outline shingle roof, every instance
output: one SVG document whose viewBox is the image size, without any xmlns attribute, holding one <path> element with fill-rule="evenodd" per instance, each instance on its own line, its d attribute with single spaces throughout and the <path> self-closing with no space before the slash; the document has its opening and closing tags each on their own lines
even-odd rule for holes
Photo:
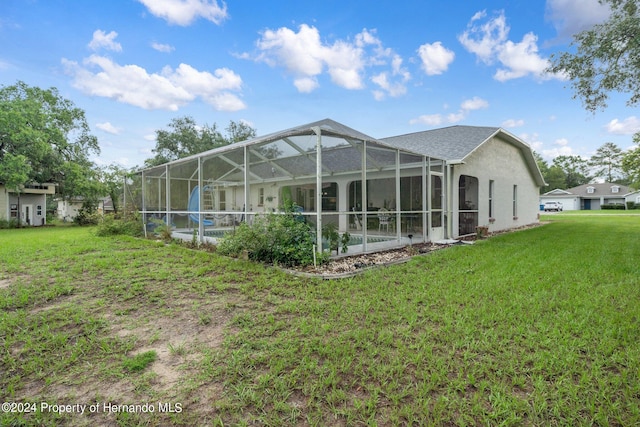
<svg viewBox="0 0 640 427">
<path fill-rule="evenodd" d="M 575 195 L 581 195 L 597 196 L 612 195 L 621 196 L 633 192 L 633 189 L 627 186 L 619 184 L 604 182 L 606 183 L 599 183 L 585 184 L 575 187 L 564 190 Z M 593 186 L 594 192 L 589 194 L 586 189 Z M 618 187 L 618 192 L 616 193 L 613 192 L 613 187 Z"/>
<path fill-rule="evenodd" d="M 444 128 L 425 131 L 380 139 L 385 143 L 417 153 L 429 156 L 441 158 L 447 160 L 462 160 L 493 135 L 501 129 L 494 127 L 462 126 L 452 126 Z"/>
</svg>

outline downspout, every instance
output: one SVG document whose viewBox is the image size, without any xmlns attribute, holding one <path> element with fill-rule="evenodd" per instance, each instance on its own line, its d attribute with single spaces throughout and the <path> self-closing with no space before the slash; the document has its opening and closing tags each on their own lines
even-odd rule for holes
<svg viewBox="0 0 640 427">
<path fill-rule="evenodd" d="M 316 231 L 317 251 L 322 253 L 322 156 L 321 133 L 320 127 L 316 126 L 311 129 L 317 135 L 316 142 L 316 210 L 317 214 Z"/>
</svg>

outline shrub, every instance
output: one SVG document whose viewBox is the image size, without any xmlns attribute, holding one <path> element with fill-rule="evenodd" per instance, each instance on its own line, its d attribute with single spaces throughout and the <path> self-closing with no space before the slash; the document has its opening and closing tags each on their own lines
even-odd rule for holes
<svg viewBox="0 0 640 427">
<path fill-rule="evenodd" d="M 90 225 L 98 225 L 101 219 L 101 215 L 95 211 L 89 209 L 85 209 L 84 207 L 80 209 L 77 215 L 73 220 L 75 224 L 83 226 Z"/>
<path fill-rule="evenodd" d="M 0 219 L 0 229 L 4 229 L 17 228 L 19 227 L 19 223 L 16 219 L 12 219 L 8 220 Z"/>
<path fill-rule="evenodd" d="M 294 209 L 294 204 L 283 207 L 284 213 L 270 213 L 256 218 L 252 224 L 242 223 L 234 232 L 229 234 L 222 239 L 218 246 L 218 252 L 224 255 L 239 257 L 245 254 L 249 259 L 262 262 L 278 264 L 286 266 L 304 265 L 311 265 L 314 261 L 314 252 L 315 236 L 311 228 Z M 317 262 L 326 262 L 328 255 L 321 253 L 316 255 Z"/>
<path fill-rule="evenodd" d="M 96 235 L 102 237 L 116 235 L 128 235 L 136 237 L 142 236 L 143 234 L 142 224 L 136 214 L 124 215 L 121 219 L 117 219 L 114 215 L 109 214 L 104 216 L 96 229 Z"/>
<path fill-rule="evenodd" d="M 621 203 L 616 203 L 618 204 L 605 204 L 601 205 L 601 209 L 604 210 L 625 210 L 625 205 Z"/>
</svg>

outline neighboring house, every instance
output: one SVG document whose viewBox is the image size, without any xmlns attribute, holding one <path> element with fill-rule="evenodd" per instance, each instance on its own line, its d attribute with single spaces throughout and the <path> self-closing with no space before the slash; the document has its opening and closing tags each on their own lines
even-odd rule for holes
<svg viewBox="0 0 640 427">
<path fill-rule="evenodd" d="M 360 247 L 350 248 L 350 252 L 373 250 L 386 246 L 442 240 L 475 233 L 477 226 L 488 226 L 490 231 L 505 230 L 538 222 L 539 188 L 545 184 L 530 147 L 517 137 L 498 127 L 456 126 L 377 140 L 329 118 L 209 151 L 140 171 L 140 200 L 136 200 L 145 221 L 160 220 L 175 226 L 176 233 L 190 240 L 195 233 L 201 238 L 221 236 L 242 220 L 251 222 L 257 214 L 273 211 L 286 200 L 294 201 L 306 221 L 314 224 L 319 245 L 322 226 L 333 223 L 341 234 L 348 230 Z"/>
<path fill-rule="evenodd" d="M 49 183 L 25 185 L 19 194 L 11 191 L 0 183 L 0 220 L 19 220 L 22 225 L 31 226 L 40 226 L 46 224 L 46 196 L 55 194 L 55 184 Z"/>
<path fill-rule="evenodd" d="M 627 186 L 613 183 L 596 183 L 592 184 L 586 184 L 568 189 L 555 189 L 543 194 L 540 198 L 540 204 L 551 201 L 561 203 L 564 211 L 573 210 L 600 210 L 602 205 L 608 205 L 615 204 L 626 205 L 626 202 L 640 203 L 640 191 L 636 191 Z"/>
<path fill-rule="evenodd" d="M 81 197 L 75 197 L 68 200 L 62 199 L 57 199 L 58 208 L 57 209 L 57 216 L 60 220 L 67 221 L 73 221 L 78 214 L 82 207 L 84 199 Z M 97 210 L 100 213 L 109 213 L 113 212 L 113 205 L 110 197 L 109 196 L 99 199 Z"/>
</svg>

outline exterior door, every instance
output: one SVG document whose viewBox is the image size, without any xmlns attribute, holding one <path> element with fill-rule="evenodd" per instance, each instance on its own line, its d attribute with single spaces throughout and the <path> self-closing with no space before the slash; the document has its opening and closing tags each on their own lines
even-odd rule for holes
<svg viewBox="0 0 640 427">
<path fill-rule="evenodd" d="M 589 199 L 585 199 L 584 202 L 584 209 L 587 210 L 591 210 L 591 200 Z"/>
<path fill-rule="evenodd" d="M 444 197 L 443 188 L 443 183 L 442 176 L 431 174 L 431 217 L 430 239 L 432 242 L 444 239 L 443 199 Z"/>
<path fill-rule="evenodd" d="M 32 225 L 33 219 L 33 205 L 26 205 L 26 204 L 21 206 L 21 212 L 22 214 L 21 219 L 22 223 L 28 225 Z"/>
</svg>

